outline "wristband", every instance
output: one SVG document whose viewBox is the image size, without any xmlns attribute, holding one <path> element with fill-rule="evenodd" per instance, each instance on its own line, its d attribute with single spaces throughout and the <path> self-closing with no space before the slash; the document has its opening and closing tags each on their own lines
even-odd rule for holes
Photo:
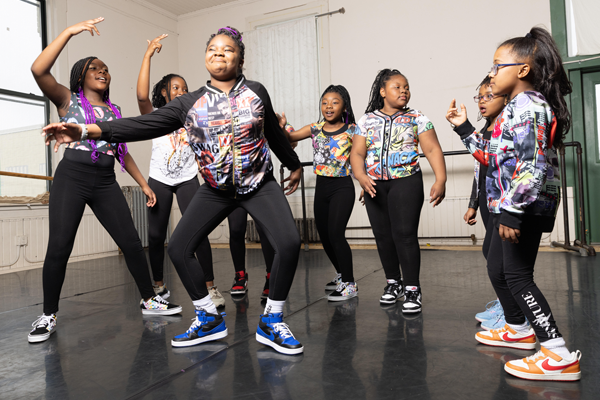
<svg viewBox="0 0 600 400">
<path fill-rule="evenodd" d="M 82 128 L 82 132 L 81 139 L 79 140 L 83 141 L 87 140 L 88 136 L 88 129 L 86 124 L 80 124 L 78 125 Z"/>
</svg>

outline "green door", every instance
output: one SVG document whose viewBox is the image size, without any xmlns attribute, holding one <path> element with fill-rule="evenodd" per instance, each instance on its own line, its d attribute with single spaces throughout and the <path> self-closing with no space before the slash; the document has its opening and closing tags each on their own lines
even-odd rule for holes
<svg viewBox="0 0 600 400">
<path fill-rule="evenodd" d="M 582 143 L 583 147 L 583 159 L 584 176 L 587 175 L 584 182 L 587 187 L 586 194 L 586 219 L 587 237 L 592 243 L 596 243 L 600 242 L 600 209 L 599 205 L 600 195 L 600 71 L 592 72 L 582 73 L 582 83 L 584 106 L 584 133 L 585 143 Z"/>
</svg>

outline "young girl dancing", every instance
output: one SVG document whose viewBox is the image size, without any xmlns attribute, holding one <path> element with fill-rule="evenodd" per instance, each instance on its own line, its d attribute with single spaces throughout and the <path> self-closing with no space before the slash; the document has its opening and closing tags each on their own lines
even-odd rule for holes
<svg viewBox="0 0 600 400">
<path fill-rule="evenodd" d="M 39 342 L 47 340 L 56 328 L 56 317 L 61 289 L 65 278 L 67 263 L 73 247 L 78 227 L 87 203 L 124 254 L 127 266 L 133 277 L 143 298 L 140 306 L 144 314 L 154 314 L 167 315 L 181 312 L 181 307 L 167 302 L 153 290 L 145 254 L 134 226 L 128 206 L 115 177 L 114 164 L 115 157 L 141 187 L 148 198 L 148 206 L 153 206 L 156 201 L 155 197 L 129 153 L 124 141 L 87 140 L 82 138 L 69 144 L 55 172 L 50 194 L 49 213 L 49 243 L 43 267 L 44 310 L 42 316 L 32 324 L 34 328 L 28 336 L 29 342 Z M 70 89 L 57 82 L 50 72 L 53 65 L 64 47 L 72 37 L 84 31 L 99 33 L 95 25 L 102 22 L 103 17 L 78 23 L 64 30 L 40 55 L 33 64 L 31 69 L 35 79 L 42 91 L 57 108 L 62 122 L 76 126 L 121 118 L 120 109 L 111 103 L 109 96 L 110 74 L 106 65 L 96 57 L 89 57 L 78 61 L 71 69 Z"/>
<path fill-rule="evenodd" d="M 290 140 L 294 142 L 311 137 L 314 151 L 314 171 L 317 176 L 314 203 L 315 223 L 325 251 L 337 272 L 336 278 L 325 287 L 330 289 L 331 283 L 337 283 L 334 292 L 328 295 L 329 301 L 343 301 L 357 296 L 358 288 L 353 275 L 352 253 L 345 236 L 346 227 L 352 212 L 355 198 L 355 192 L 352 180 L 349 156 L 354 135 L 358 132 L 349 94 L 345 87 L 340 85 L 330 85 L 321 95 L 321 112 L 323 119 L 316 123 L 311 124 L 289 134 Z"/>
<path fill-rule="evenodd" d="M 430 201 L 435 206 L 441 203 L 445 195 L 446 171 L 444 158 L 433 125 L 428 118 L 419 111 L 408 107 L 410 88 L 406 77 L 397 70 L 384 69 L 379 72 L 373 84 L 366 113 L 358 122 L 359 134 L 354 137 L 351 158 L 352 170 L 364 191 L 365 204 L 387 280 L 387 284 L 380 300 L 382 304 L 392 304 L 405 295 L 402 313 L 419 313 L 422 308 L 422 296 L 419 278 L 420 272 L 420 250 L 417 236 L 420 213 L 424 199 L 422 174 L 419 164 L 419 143 L 437 178 L 430 191 Z"/>
<path fill-rule="evenodd" d="M 560 54 L 550 33 L 541 28 L 532 28 L 526 36 L 510 39 L 500 45 L 494 55 L 493 67 L 489 74 L 494 95 L 507 95 L 508 103 L 496 121 L 490 142 L 484 142 L 467 121 L 464 105 L 458 110 L 454 99 L 446 117 L 454 125 L 467 149 L 488 166 L 486 186 L 489 207 L 493 214 L 492 234 L 487 260 L 489 276 L 505 313 L 506 325 L 500 329 L 478 332 L 475 340 L 486 345 L 535 350 L 537 337 L 541 345 L 541 351 L 524 359 L 507 362 L 504 367 L 507 372 L 520 378 L 538 380 L 578 380 L 581 376 L 579 361 L 581 353 L 568 350 L 547 301 L 533 280 L 534 268 L 542 233 L 552 231 L 560 198 L 557 152 L 570 125 L 570 115 L 564 97 L 571 92 L 571 85 L 563 68 Z"/>
<path fill-rule="evenodd" d="M 490 214 L 487 205 L 487 199 L 485 187 L 485 179 L 487 172 L 487 165 L 481 163 L 475 158 L 474 176 L 468 211 L 464 214 L 464 219 L 467 224 L 473 225 L 477 222 L 475 218 L 478 207 L 482 219 L 486 233 L 482 249 L 483 254 L 486 259 L 490 241 L 492 229 L 488 229 L 489 217 Z M 490 84 L 491 78 L 487 75 L 477 88 L 479 93 L 473 98 L 478 105 L 480 112 L 480 116 L 478 120 L 484 117 L 485 121 L 484 127 L 478 132 L 484 141 L 489 141 L 491 137 L 492 131 L 497 117 L 503 109 L 506 102 L 506 95 L 494 95 Z M 480 322 L 483 329 L 489 330 L 503 327 L 505 324 L 503 311 L 499 300 L 492 300 L 486 306 L 486 310 L 476 314 L 475 319 Z"/>
<path fill-rule="evenodd" d="M 149 209 L 148 217 L 149 227 L 149 255 L 153 278 L 155 282 L 154 291 L 165 299 L 171 294 L 163 281 L 164 243 L 174 195 L 175 193 L 182 216 L 200 185 L 197 177 L 198 167 L 195 154 L 187 141 L 187 131 L 182 128 L 167 135 L 152 140 L 152 152 L 148 184 L 156 195 L 157 201 L 156 205 Z M 175 74 L 167 74 L 154 86 L 151 101 L 149 97 L 151 57 L 162 50 L 161 41 L 169 35 L 163 34 L 149 42 L 144 56 L 137 84 L 137 96 L 140 113 L 144 115 L 167 104 L 172 100 L 189 92 L 185 78 Z M 203 269 L 208 289 L 212 299 L 217 307 L 225 306 L 225 300 L 214 284 L 212 253 L 208 239 L 204 239 L 196 251 L 196 255 Z"/>
<path fill-rule="evenodd" d="M 269 147 L 291 172 L 287 189 L 289 194 L 296 190 L 301 174 L 301 164 L 279 124 L 267 92 L 260 83 L 246 80 L 241 71 L 244 59 L 244 46 L 241 33 L 227 26 L 211 36 L 207 44 L 205 65 L 211 77 L 207 85 L 194 92 L 173 99 L 167 104 L 148 115 L 88 125 L 85 134 L 80 125 L 63 123 L 49 125 L 43 129 L 48 134 L 47 143 L 54 138 L 60 143 L 76 141 L 84 134 L 91 138 L 108 141 L 145 140 L 161 136 L 185 126 L 188 142 L 200 160 L 201 171 L 206 183 L 199 188 L 178 225 L 168 246 L 168 252 L 178 273 L 196 308 L 197 317 L 186 332 L 173 338 L 172 345 L 177 347 L 188 346 L 225 337 L 228 333 L 223 316 L 219 315 L 207 291 L 203 272 L 194 254 L 198 246 L 220 222 L 238 207 L 244 208 L 261 227 L 275 251 L 270 283 L 270 291 L 264 314 L 259 317 L 256 340 L 286 354 L 297 354 L 303 352 L 303 347 L 283 321 L 283 307 L 292 283 L 299 256 L 300 240 L 289 205 L 281 188 L 273 177 Z"/>
</svg>

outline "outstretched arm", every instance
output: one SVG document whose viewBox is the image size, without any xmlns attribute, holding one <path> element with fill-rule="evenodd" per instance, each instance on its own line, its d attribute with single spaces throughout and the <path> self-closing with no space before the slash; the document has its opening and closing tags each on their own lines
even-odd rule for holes
<svg viewBox="0 0 600 400">
<path fill-rule="evenodd" d="M 291 129 L 291 130 L 285 129 L 289 126 L 292 126 L 287 124 L 287 119 L 284 112 L 281 114 L 276 114 L 278 118 L 280 126 L 283 128 L 290 143 L 294 143 L 307 138 L 311 136 L 311 132 L 310 125 L 308 125 L 298 130 Z"/>
<path fill-rule="evenodd" d="M 84 31 L 89 31 L 93 37 L 95 31 L 99 36 L 99 31 L 95 25 L 105 20 L 101 17 L 94 19 L 81 22 L 66 29 L 53 41 L 45 48 L 32 65 L 31 71 L 38 85 L 44 94 L 58 109 L 61 116 L 65 115 L 68 109 L 71 95 L 69 88 L 58 83 L 50 71 L 55 62 L 69 40 L 73 37 Z"/>
<path fill-rule="evenodd" d="M 147 114 L 153 111 L 153 107 L 150 98 L 150 72 L 151 58 L 155 53 L 160 53 L 163 45 L 159 42 L 168 36 L 167 34 L 163 34 L 150 41 L 148 39 L 148 47 L 144 55 L 142 64 L 138 78 L 137 85 L 137 97 L 139 110 L 142 115 Z"/>
</svg>

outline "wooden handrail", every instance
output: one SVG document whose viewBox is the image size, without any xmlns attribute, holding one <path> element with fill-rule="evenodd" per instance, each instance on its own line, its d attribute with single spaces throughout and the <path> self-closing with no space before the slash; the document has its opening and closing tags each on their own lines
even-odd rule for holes
<svg viewBox="0 0 600 400">
<path fill-rule="evenodd" d="M 34 179 L 45 180 L 52 181 L 54 177 L 48 176 L 37 175 L 18 173 L 8 172 L 4 171 L 0 171 L 0 175 L 8 176 L 25 178 Z"/>
</svg>

